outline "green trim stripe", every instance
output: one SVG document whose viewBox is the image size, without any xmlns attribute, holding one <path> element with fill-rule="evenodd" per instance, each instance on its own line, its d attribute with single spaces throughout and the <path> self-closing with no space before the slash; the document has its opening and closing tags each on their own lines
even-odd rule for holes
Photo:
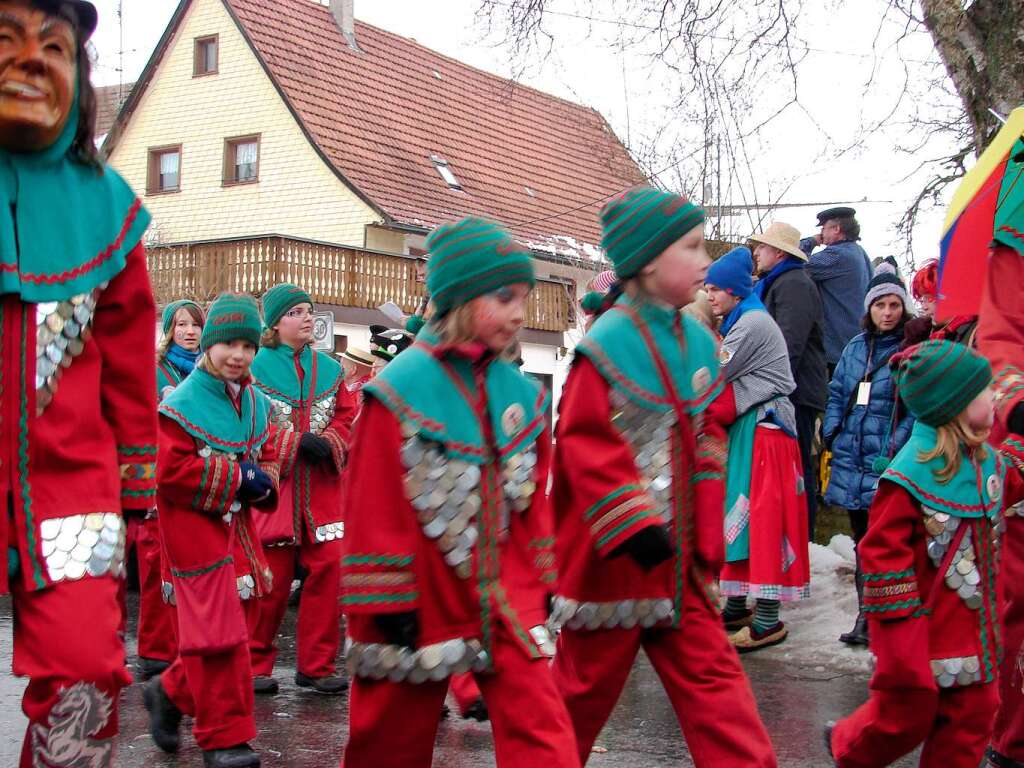
<svg viewBox="0 0 1024 768">
<path fill-rule="evenodd" d="M 149 455 L 155 454 L 158 451 L 156 446 L 150 446 L 146 445 L 142 446 L 127 446 L 119 445 L 117 448 L 118 453 L 126 456 Z"/>
<path fill-rule="evenodd" d="M 863 577 L 865 581 L 873 581 L 894 580 L 910 578 L 917 576 L 913 568 L 909 568 L 901 571 L 892 571 L 877 573 L 864 573 Z"/>
<path fill-rule="evenodd" d="M 19 371 L 23 373 L 20 385 L 18 436 L 18 464 L 21 481 L 22 502 L 26 523 L 28 550 L 32 563 L 32 578 L 37 589 L 43 588 L 46 584 L 42 569 L 42 563 L 37 554 L 37 541 L 32 509 L 31 484 L 29 469 L 29 404 L 28 400 L 29 390 L 27 367 L 28 363 L 26 351 L 28 344 L 29 312 L 35 312 L 35 308 L 28 304 L 22 304 L 20 341 L 19 350 Z M 36 334 L 32 334 L 33 341 Z"/>
<path fill-rule="evenodd" d="M 386 593 L 382 592 L 366 593 L 357 593 L 359 594 L 347 593 L 342 596 L 341 603 L 345 605 L 354 605 L 391 604 L 397 603 L 414 602 L 419 599 L 419 593 L 417 589 L 413 589 L 405 592 L 398 592 Z"/>
<path fill-rule="evenodd" d="M 370 553 L 366 554 L 348 555 L 343 557 L 341 565 L 348 566 L 371 565 L 376 566 L 394 566 L 403 567 L 411 565 L 414 560 L 414 555 L 397 555 L 375 554 Z"/>
<path fill-rule="evenodd" d="M 605 507 L 618 500 L 625 495 L 632 493 L 643 493 L 643 489 L 639 486 L 634 484 L 630 484 L 619 488 L 607 495 L 590 506 L 584 513 L 584 520 L 590 520 L 599 512 L 603 511 Z"/>
<path fill-rule="evenodd" d="M 615 527 L 598 538 L 597 545 L 601 549 L 610 541 L 633 525 L 643 520 L 648 519 L 656 518 L 657 514 L 652 510 L 644 508 L 621 521 Z"/>
<path fill-rule="evenodd" d="M 915 608 L 921 606 L 921 602 L 919 598 L 915 597 L 907 600 L 893 603 L 877 604 L 864 604 L 863 611 L 870 613 L 879 613 L 899 611 L 910 608 Z"/>
<path fill-rule="evenodd" d="M 173 576 L 177 578 L 194 578 L 209 573 L 226 565 L 233 563 L 233 556 L 229 555 L 224 558 L 209 565 L 191 570 L 181 570 L 171 567 L 170 571 Z"/>
</svg>

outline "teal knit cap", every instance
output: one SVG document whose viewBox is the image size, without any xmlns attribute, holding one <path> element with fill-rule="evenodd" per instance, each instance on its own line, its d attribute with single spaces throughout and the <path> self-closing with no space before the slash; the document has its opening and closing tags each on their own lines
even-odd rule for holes
<svg viewBox="0 0 1024 768">
<path fill-rule="evenodd" d="M 265 326 L 272 329 L 288 311 L 299 304 L 306 303 L 315 306 L 313 300 L 305 290 L 293 284 L 287 283 L 281 283 L 272 287 L 265 292 L 262 299 Z"/>
<path fill-rule="evenodd" d="M 259 345 L 262 328 L 258 306 L 256 300 L 248 294 L 225 294 L 220 295 L 210 306 L 201 337 L 200 347 L 204 352 L 217 343 L 227 343 L 239 339 L 250 342 L 255 346 Z"/>
<path fill-rule="evenodd" d="M 162 316 L 162 324 L 163 334 L 166 335 L 170 332 L 175 317 L 179 309 L 188 306 L 192 306 L 199 310 L 200 315 L 204 314 L 199 304 L 191 300 L 183 299 L 168 304 L 163 311 Z"/>
<path fill-rule="evenodd" d="M 615 268 L 616 275 L 621 279 L 627 279 L 636 275 L 641 269 L 658 256 L 669 246 L 688 232 L 703 223 L 705 218 L 704 210 L 678 195 L 647 187 L 637 187 L 611 200 L 600 213 L 603 230 L 602 246 Z"/>
<path fill-rule="evenodd" d="M 457 222 L 441 225 L 427 239 L 426 246 L 431 255 L 427 267 L 427 287 L 438 316 L 442 316 L 453 308 L 499 288 L 517 283 L 526 283 L 532 288 L 535 283 L 533 266 L 527 250 L 515 243 L 507 231 L 493 222 L 471 217 Z"/>
<path fill-rule="evenodd" d="M 964 345 L 944 340 L 940 341 L 930 340 L 914 346 L 896 355 L 891 362 L 898 365 L 895 376 L 899 396 L 906 404 L 911 413 L 924 424 L 937 428 L 954 420 L 991 382 L 992 373 L 989 361 Z"/>
</svg>

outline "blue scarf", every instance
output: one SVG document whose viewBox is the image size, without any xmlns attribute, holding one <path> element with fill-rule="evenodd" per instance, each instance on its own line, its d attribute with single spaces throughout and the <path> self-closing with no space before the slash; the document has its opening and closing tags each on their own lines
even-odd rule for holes
<svg viewBox="0 0 1024 768">
<path fill-rule="evenodd" d="M 171 343 L 166 352 L 166 359 L 185 376 L 189 375 L 193 370 L 200 354 L 199 350 L 192 352 L 185 349 L 175 343 Z"/>
<path fill-rule="evenodd" d="M 805 267 L 805 262 L 797 257 L 791 255 L 771 269 L 768 274 L 762 277 L 754 287 L 754 292 L 763 300 L 773 282 L 780 276 L 786 272 L 796 269 L 801 269 Z"/>
<path fill-rule="evenodd" d="M 732 327 L 746 312 L 759 310 L 760 311 L 767 311 L 759 296 L 755 293 L 752 293 L 740 302 L 725 318 L 719 330 L 720 335 L 724 338 Z"/>
</svg>

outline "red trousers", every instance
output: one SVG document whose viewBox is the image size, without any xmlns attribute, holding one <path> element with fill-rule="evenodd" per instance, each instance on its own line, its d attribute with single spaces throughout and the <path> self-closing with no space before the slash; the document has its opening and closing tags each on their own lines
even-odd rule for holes
<svg viewBox="0 0 1024 768">
<path fill-rule="evenodd" d="M 157 518 L 140 521 L 135 540 L 135 548 L 138 570 L 140 596 L 137 635 L 138 646 L 137 653 L 139 657 L 170 662 L 177 656 L 176 615 L 175 608 L 163 600 L 161 569 L 162 548 Z"/>
<path fill-rule="evenodd" d="M 232 747 L 255 738 L 257 732 L 253 715 L 254 697 L 249 651 L 247 645 L 241 644 L 225 652 L 206 655 L 179 655 L 161 676 L 162 686 L 175 706 L 185 714 L 193 717 L 193 735 L 201 749 L 208 750 Z M 242 602 L 247 622 L 251 627 L 259 610 L 259 600 L 251 599 Z"/>
<path fill-rule="evenodd" d="M 118 700 L 120 689 L 132 681 L 125 667 L 124 644 L 118 630 L 121 614 L 118 596 L 119 580 L 108 576 L 61 582 L 38 592 L 25 592 L 20 579 L 11 580 L 14 613 L 13 672 L 31 678 L 24 693 L 22 708 L 29 721 L 19 764 L 21 768 L 44 766 L 93 765 L 105 768 L 115 765 L 114 738 L 118 731 Z"/>
<path fill-rule="evenodd" d="M 482 695 L 481 691 L 472 673 L 452 675 L 450 682 L 450 690 L 455 699 L 460 714 L 465 715 L 467 711 Z"/>
<path fill-rule="evenodd" d="M 314 678 L 335 675 L 340 639 L 340 576 L 341 540 L 319 543 L 305 539 L 298 549 L 299 563 L 309 572 L 304 582 L 299 607 L 296 633 L 298 673 Z M 257 676 L 271 676 L 277 652 L 276 637 L 286 612 L 290 586 L 294 577 L 296 546 L 274 547 L 266 546 L 263 551 L 273 573 L 273 591 L 260 601 L 261 611 L 251 638 L 252 672 Z"/>
<path fill-rule="evenodd" d="M 642 646 L 668 694 L 696 767 L 743 766 L 747 768 L 774 768 L 777 764 L 770 739 L 760 718 L 751 688 L 735 651 L 729 643 L 718 614 L 692 584 L 683 598 L 683 618 L 680 629 L 619 629 L 588 631 L 562 629 L 554 666 L 554 679 L 565 701 L 575 731 L 581 764 L 585 764 L 595 741 L 616 705 L 639 650 Z"/>
<path fill-rule="evenodd" d="M 836 724 L 832 739 L 833 754 L 839 768 L 880 768 L 889 765 L 924 742 L 920 763 L 923 768 L 978 768 L 983 758 L 997 704 L 996 684 L 985 684 L 943 690 L 914 688 L 872 689 L 869 700 L 848 717 Z"/>
<path fill-rule="evenodd" d="M 477 679 L 490 714 L 497 762 L 500 766 L 542 766 L 546 768 L 575 768 L 579 765 L 569 717 L 555 687 L 547 660 L 530 660 L 500 624 L 496 627 L 493 646 L 496 673 L 479 675 Z M 342 762 L 348 768 L 430 768 L 441 708 L 448 688 L 448 680 L 413 684 L 355 678 L 352 683 L 349 711 L 350 731 Z"/>
<path fill-rule="evenodd" d="M 1004 656 L 999 672 L 999 691 L 1000 703 L 995 721 L 992 745 L 1000 754 L 1024 763 L 1024 518 L 1013 515 L 1006 517 L 1006 530 L 1003 536 L 999 577 L 1001 581 L 1000 614 L 1003 625 Z"/>
</svg>

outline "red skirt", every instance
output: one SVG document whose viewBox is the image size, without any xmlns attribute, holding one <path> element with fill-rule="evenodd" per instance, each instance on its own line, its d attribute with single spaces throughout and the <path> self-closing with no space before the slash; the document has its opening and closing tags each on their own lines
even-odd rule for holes
<svg viewBox="0 0 1024 768">
<path fill-rule="evenodd" d="M 724 564 L 720 580 L 721 594 L 728 596 L 747 596 L 769 600 L 793 601 L 808 597 L 810 592 L 810 577 L 807 509 L 802 465 L 797 440 L 778 428 L 760 424 L 755 431 L 750 491 L 749 559 Z"/>
</svg>

